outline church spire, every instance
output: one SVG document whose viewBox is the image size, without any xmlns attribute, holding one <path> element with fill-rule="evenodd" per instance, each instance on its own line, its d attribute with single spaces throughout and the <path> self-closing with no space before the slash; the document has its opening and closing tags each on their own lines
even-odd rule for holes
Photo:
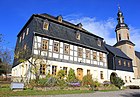
<svg viewBox="0 0 140 97">
<path fill-rule="evenodd" d="M 116 31 L 122 28 L 124 28 L 129 29 L 127 24 L 124 23 L 124 17 L 119 5 L 118 6 L 118 13 L 117 14 L 118 18 L 117 16 L 118 23 L 115 30 Z"/>
</svg>

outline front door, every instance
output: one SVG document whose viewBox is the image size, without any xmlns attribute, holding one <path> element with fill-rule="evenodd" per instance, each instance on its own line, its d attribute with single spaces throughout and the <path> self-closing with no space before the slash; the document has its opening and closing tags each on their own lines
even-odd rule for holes
<svg viewBox="0 0 140 97">
<path fill-rule="evenodd" d="M 77 71 L 77 78 L 80 80 L 82 80 L 83 76 L 83 69 L 82 68 L 78 68 Z"/>
</svg>

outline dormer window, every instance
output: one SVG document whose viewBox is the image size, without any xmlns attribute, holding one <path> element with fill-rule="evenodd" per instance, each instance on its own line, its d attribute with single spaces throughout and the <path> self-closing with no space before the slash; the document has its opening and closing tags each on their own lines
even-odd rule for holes
<svg viewBox="0 0 140 97">
<path fill-rule="evenodd" d="M 101 40 L 99 39 L 97 39 L 97 45 L 100 46 L 101 46 Z"/>
<path fill-rule="evenodd" d="M 83 25 L 80 23 L 76 25 L 79 27 L 77 28 L 82 28 Z"/>
<path fill-rule="evenodd" d="M 48 20 L 45 20 L 43 24 L 43 28 L 44 30 L 48 30 L 49 24 Z"/>
<path fill-rule="evenodd" d="M 80 40 L 80 34 L 78 30 L 76 33 L 76 39 L 79 40 Z"/>
<path fill-rule="evenodd" d="M 57 18 L 59 22 L 62 22 L 62 18 L 63 19 L 61 15 L 60 14 Z"/>
</svg>

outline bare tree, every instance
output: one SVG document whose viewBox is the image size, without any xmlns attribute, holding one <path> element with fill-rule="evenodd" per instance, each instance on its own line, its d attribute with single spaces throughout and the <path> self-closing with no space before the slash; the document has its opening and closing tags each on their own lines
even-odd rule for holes
<svg viewBox="0 0 140 97">
<path fill-rule="evenodd" d="M 7 79 L 7 73 L 11 72 L 11 51 L 8 49 L 2 50 L 1 48 L 0 55 L 1 63 L 0 64 L 2 68 L 1 69 L 6 76 Z"/>
<path fill-rule="evenodd" d="M 40 71 L 40 66 L 38 65 L 43 64 L 47 64 L 47 59 L 45 63 L 44 58 L 45 57 L 41 56 L 41 51 L 39 47 L 38 50 L 39 48 L 40 52 L 38 55 L 32 54 L 30 49 L 27 47 L 26 48 L 20 49 L 17 50 L 19 51 L 15 54 L 15 58 L 19 61 L 17 62 L 23 63 L 27 61 L 30 63 L 31 67 L 29 71 L 36 76 L 35 77 L 36 83 L 39 79 L 40 75 L 39 69 Z"/>
</svg>

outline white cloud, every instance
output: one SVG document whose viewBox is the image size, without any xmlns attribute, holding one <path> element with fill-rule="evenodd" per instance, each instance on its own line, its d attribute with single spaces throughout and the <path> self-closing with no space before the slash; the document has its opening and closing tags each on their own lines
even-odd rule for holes
<svg viewBox="0 0 140 97">
<path fill-rule="evenodd" d="M 84 28 L 90 32 L 103 38 L 105 39 L 103 40 L 105 40 L 107 44 L 114 45 L 116 42 L 116 34 L 115 29 L 117 22 L 118 21 L 113 18 L 110 18 L 106 20 L 97 20 L 96 17 L 81 17 L 77 15 L 67 15 L 69 16 L 65 16 L 65 19 L 75 24 L 81 23 L 83 24 L 83 28 Z M 133 42 L 137 45 L 135 46 L 136 50 L 140 51 L 140 46 L 138 46 L 140 43 L 139 38 L 140 40 L 140 29 L 135 29 L 134 27 L 130 27 L 131 30 L 130 31 L 132 43 Z"/>
<path fill-rule="evenodd" d="M 135 28 L 131 26 L 130 27 L 130 34 L 131 38 L 130 36 L 132 42 L 135 44 L 135 50 L 139 51 L 140 53 L 140 45 L 139 47 L 140 43 L 140 29 Z"/>
</svg>

